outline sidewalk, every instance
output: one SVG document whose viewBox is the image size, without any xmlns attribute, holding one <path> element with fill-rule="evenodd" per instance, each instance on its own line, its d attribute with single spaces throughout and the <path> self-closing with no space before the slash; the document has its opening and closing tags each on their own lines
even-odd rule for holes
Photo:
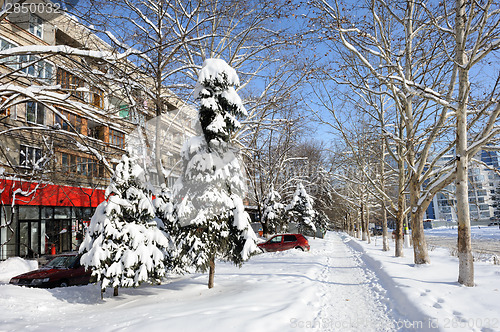
<svg viewBox="0 0 500 332">
<path fill-rule="evenodd" d="M 397 289 L 400 295 L 389 294 L 391 300 L 399 300 L 403 296 L 408 303 L 413 303 L 426 317 L 430 317 L 430 321 L 422 321 L 424 326 L 430 327 L 435 331 L 500 331 L 500 266 L 485 262 L 474 262 L 476 287 L 466 287 L 458 284 L 458 258 L 451 256 L 450 251 L 444 248 L 436 248 L 429 251 L 431 264 L 415 266 L 413 262 L 413 248 L 404 248 L 405 257 L 394 258 L 394 245 L 392 241 L 390 251 L 386 252 L 382 251 L 382 242 L 380 238 L 370 244 L 360 240 L 352 238 L 345 234 L 340 234 L 343 239 L 378 276 L 382 276 L 382 285 L 387 289 Z M 420 322 L 419 317 L 411 317 L 409 321 Z"/>
</svg>

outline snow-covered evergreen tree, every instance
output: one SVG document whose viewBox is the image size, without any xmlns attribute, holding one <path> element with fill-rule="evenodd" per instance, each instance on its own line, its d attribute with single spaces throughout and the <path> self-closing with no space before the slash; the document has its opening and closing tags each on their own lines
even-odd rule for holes
<svg viewBox="0 0 500 332">
<path fill-rule="evenodd" d="M 174 272 L 183 272 L 184 269 L 181 263 L 180 257 L 180 253 L 176 245 L 179 232 L 179 224 L 177 221 L 177 215 L 175 211 L 173 196 L 171 189 L 166 186 L 166 184 L 162 184 L 159 192 L 156 193 L 156 197 L 153 202 L 156 212 L 156 220 L 159 229 L 167 235 L 171 243 L 168 259 L 165 260 L 165 269 Z"/>
<path fill-rule="evenodd" d="M 298 229 L 299 233 L 303 233 L 309 230 L 316 233 L 316 228 L 313 222 L 316 213 L 313 207 L 313 200 L 307 192 L 305 188 L 302 183 L 298 183 L 297 187 L 291 202 L 287 207 L 286 210 L 296 217 L 298 222 Z"/>
<path fill-rule="evenodd" d="M 227 260 L 239 265 L 257 251 L 255 234 L 250 225 L 250 219 L 244 208 L 242 200 L 245 192 L 245 182 L 237 156 L 237 149 L 230 145 L 233 132 L 241 126 L 236 117 L 246 116 L 246 111 L 234 87 L 239 85 L 239 80 L 235 70 L 220 59 L 207 59 L 203 64 L 195 91 L 195 95 L 200 101 L 199 117 L 204 136 L 193 137 L 184 145 L 181 155 L 183 162 L 183 173 L 174 186 L 174 195 L 179 201 L 176 206 L 177 217 L 180 225 L 180 232 L 176 242 L 182 253 L 181 257 L 183 265 L 191 265 L 198 271 L 204 272 L 210 269 L 209 288 L 213 287 L 213 282 L 216 258 Z"/>
<path fill-rule="evenodd" d="M 118 287 L 135 287 L 145 281 L 159 282 L 165 273 L 165 262 L 169 257 L 168 253 L 170 246 L 168 238 L 158 227 L 155 217 L 155 210 L 152 199 L 152 192 L 145 187 L 144 170 L 137 164 L 135 160 L 124 155 L 117 166 L 111 182 L 106 191 L 106 200 L 98 206 L 92 218 L 84 240 L 80 247 L 82 265 L 92 270 L 92 274 L 101 285 L 102 292 L 108 287 L 114 287 L 116 296 Z"/>
<path fill-rule="evenodd" d="M 321 230 L 323 233 L 327 231 L 328 225 L 331 222 L 326 214 L 326 213 L 320 210 L 315 210 L 315 215 L 313 219 L 313 222 L 316 228 L 317 229 Z"/>
<path fill-rule="evenodd" d="M 283 229 L 283 222 L 285 210 L 285 206 L 280 202 L 281 198 L 280 194 L 274 190 L 274 186 L 272 184 L 268 193 L 264 200 L 263 205 L 263 212 L 262 217 L 264 225 L 264 233 L 271 234 Z"/>
</svg>

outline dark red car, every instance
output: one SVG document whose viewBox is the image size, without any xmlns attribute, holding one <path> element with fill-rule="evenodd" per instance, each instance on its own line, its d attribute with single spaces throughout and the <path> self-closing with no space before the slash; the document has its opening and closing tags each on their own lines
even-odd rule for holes
<svg viewBox="0 0 500 332">
<path fill-rule="evenodd" d="M 64 287 L 76 285 L 85 285 L 89 283 L 91 275 L 91 271 L 85 271 L 85 269 L 80 263 L 80 255 L 74 253 L 57 255 L 40 269 L 28 272 L 14 277 L 10 280 L 10 284 L 32 287 L 48 288 L 59 287 Z"/>
<path fill-rule="evenodd" d="M 300 249 L 303 251 L 309 251 L 310 247 L 307 238 L 300 234 L 280 234 L 272 237 L 267 241 L 263 243 L 258 244 L 259 248 L 266 252 L 281 251 L 291 249 Z"/>
</svg>

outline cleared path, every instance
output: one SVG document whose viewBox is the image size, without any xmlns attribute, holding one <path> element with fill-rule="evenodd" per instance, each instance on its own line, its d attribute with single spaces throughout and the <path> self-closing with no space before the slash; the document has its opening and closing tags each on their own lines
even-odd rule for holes
<svg viewBox="0 0 500 332">
<path fill-rule="evenodd" d="M 316 247 L 312 253 L 324 267 L 318 271 L 318 279 L 323 282 L 320 287 L 320 294 L 321 308 L 318 319 L 322 324 L 321 331 L 410 331 L 414 330 L 423 331 L 425 327 L 413 328 L 413 322 L 427 321 L 427 317 L 419 312 L 406 298 L 391 279 L 380 269 L 380 265 L 364 253 L 362 247 L 345 235 L 334 233 L 329 233 L 324 240 L 314 242 Z"/>
</svg>

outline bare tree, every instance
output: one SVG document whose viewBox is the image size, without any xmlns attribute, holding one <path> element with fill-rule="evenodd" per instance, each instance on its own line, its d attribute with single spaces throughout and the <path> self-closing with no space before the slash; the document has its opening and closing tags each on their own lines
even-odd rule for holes
<svg viewBox="0 0 500 332">
<path fill-rule="evenodd" d="M 480 2 L 458 3 L 455 11 L 448 11 L 447 2 L 435 4 L 410 1 L 391 3 L 375 0 L 366 2 L 366 7 L 360 9 L 365 15 L 356 22 L 354 18 L 350 19 L 339 3 L 324 0 L 314 2 L 326 19 L 320 19 L 323 26 L 336 31 L 336 46 L 343 59 L 353 58 L 357 61 L 346 66 L 364 75 L 362 81 L 375 83 L 385 87 L 384 91 L 392 100 L 401 120 L 399 125 L 404 129 L 404 136 L 397 137 L 405 144 L 398 151 L 404 155 L 409 179 L 410 204 L 415 263 L 428 263 L 429 259 L 423 235 L 422 216 L 434 195 L 454 180 L 457 174 L 454 164 L 437 165 L 440 158 L 453 149 L 458 142 L 452 137 L 456 127 L 461 142 L 457 147 L 457 167 L 462 167 L 459 194 L 464 205 L 468 205 L 467 199 L 462 197 L 466 192 L 466 164 L 497 132 L 495 125 L 499 107 L 494 101 L 495 91 L 486 94 L 489 98 L 476 99 L 469 113 L 465 112 L 471 90 L 467 75 L 473 65 L 485 59 L 489 53 L 498 48 L 498 9 L 492 1 Z M 377 93 L 370 84 L 360 85 L 348 80 L 345 75 L 336 79 L 355 88 Z M 461 238 L 467 238 L 468 222 L 461 222 Z M 460 240 L 463 257 L 469 256 L 466 242 Z M 471 147 L 466 148 L 467 135 L 473 136 Z M 460 277 L 460 282 L 471 284 Z M 458 124 L 451 121 L 456 116 Z M 462 214 L 462 218 L 467 220 L 467 214 Z M 458 84 L 458 95 L 455 89 Z"/>
</svg>

